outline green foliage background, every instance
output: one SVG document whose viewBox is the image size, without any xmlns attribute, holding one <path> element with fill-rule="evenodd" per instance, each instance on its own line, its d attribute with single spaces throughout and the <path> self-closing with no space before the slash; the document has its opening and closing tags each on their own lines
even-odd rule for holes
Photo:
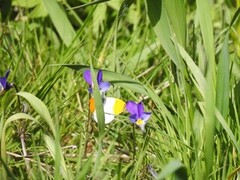
<svg viewBox="0 0 240 180">
<path fill-rule="evenodd" d="M 135 0 L 99 0 L 95 1 L 81 0 L 17 0 L 7 1 L 1 0 L 0 55 L 1 62 L 0 71 L 2 77 L 7 69 L 11 70 L 8 80 L 16 85 L 17 89 L 12 89 L 1 96 L 0 125 L 0 150 L 1 154 L 0 179 L 188 179 L 232 179 L 240 178 L 240 119 L 240 35 L 240 0 Z M 126 112 L 116 117 L 114 122 L 106 126 L 102 123 L 97 124 L 93 122 L 88 108 L 89 97 L 87 84 L 83 80 L 82 73 L 87 68 L 103 70 L 103 78 L 113 85 L 106 95 L 120 98 L 125 101 L 131 100 L 144 102 L 146 111 L 152 112 L 151 118 L 147 124 L 145 133 L 130 123 Z M 101 98 L 98 91 L 94 91 L 97 103 L 101 107 Z M 101 109 L 97 117 L 103 117 Z"/>
</svg>

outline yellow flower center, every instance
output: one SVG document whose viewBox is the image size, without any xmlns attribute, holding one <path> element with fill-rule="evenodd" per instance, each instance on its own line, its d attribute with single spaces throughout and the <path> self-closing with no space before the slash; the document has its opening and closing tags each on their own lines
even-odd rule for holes
<svg viewBox="0 0 240 180">
<path fill-rule="evenodd" d="M 139 118 L 138 120 L 137 118 L 136 124 L 140 126 L 144 124 L 144 121 L 143 120 Z"/>
</svg>

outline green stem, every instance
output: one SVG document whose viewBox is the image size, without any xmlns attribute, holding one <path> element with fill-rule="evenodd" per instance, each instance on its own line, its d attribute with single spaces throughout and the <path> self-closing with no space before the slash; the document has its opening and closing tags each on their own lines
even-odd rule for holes
<svg viewBox="0 0 240 180">
<path fill-rule="evenodd" d="M 135 164 L 136 150 L 136 143 L 135 130 L 135 124 L 133 124 L 133 159 Z"/>
<path fill-rule="evenodd" d="M 89 107 L 88 114 L 88 120 L 85 125 L 86 131 L 85 136 L 86 142 L 85 140 L 84 154 L 84 158 L 88 157 L 87 156 L 88 144 L 91 140 L 91 135 L 93 131 L 92 123 L 92 119 L 90 109 Z M 90 101 L 91 96 L 89 92 L 89 98 L 88 98 Z"/>
<path fill-rule="evenodd" d="M 7 165 L 7 158 L 6 149 L 5 144 L 6 146 L 5 139 L 5 131 L 4 127 L 5 121 L 4 122 L 5 117 L 4 119 L 5 113 L 5 108 L 6 96 L 4 96 L 1 103 L 1 113 L 2 113 L 0 125 L 0 131 L 1 147 L 1 155 L 2 165 L 3 163 L 6 167 Z M 7 179 L 7 174 L 6 170 L 4 166 L 2 166 L 2 175 L 3 179 Z"/>
</svg>

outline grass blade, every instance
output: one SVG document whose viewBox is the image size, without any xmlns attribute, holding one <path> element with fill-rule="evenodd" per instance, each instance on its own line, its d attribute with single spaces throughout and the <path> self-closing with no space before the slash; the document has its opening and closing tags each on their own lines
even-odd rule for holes
<svg viewBox="0 0 240 180">
<path fill-rule="evenodd" d="M 187 65 L 187 66 L 193 75 L 194 79 L 195 79 L 194 81 L 199 91 L 202 95 L 204 98 L 206 94 L 205 90 L 206 88 L 206 80 L 204 76 L 199 68 L 194 62 L 192 58 L 190 56 L 180 44 L 178 44 L 179 51 L 182 57 L 185 61 Z"/>
<path fill-rule="evenodd" d="M 43 0 L 44 5 L 46 8 L 53 23 L 59 35 L 65 44 L 65 45 L 69 46 L 72 42 L 76 34 L 71 24 L 68 19 L 66 14 L 57 2 L 56 0 Z"/>
<path fill-rule="evenodd" d="M 207 0 L 197 0 L 197 11 L 198 19 L 200 24 L 201 32 L 203 40 L 204 48 L 206 53 L 208 69 L 207 74 L 207 85 L 205 90 L 206 92 L 204 98 L 205 104 L 205 108 L 206 110 L 204 114 L 205 122 L 205 145 L 204 149 L 205 157 L 205 163 L 206 171 L 205 178 L 210 178 L 209 175 L 211 174 L 213 166 L 214 150 L 214 138 L 215 124 L 216 122 L 214 110 L 215 110 L 215 76 L 216 76 L 215 69 L 215 58 L 214 49 L 213 32 L 213 28 L 211 15 L 210 2 Z"/>
<path fill-rule="evenodd" d="M 235 146 L 238 152 L 239 155 L 240 152 L 240 146 L 234 135 L 232 131 L 224 119 L 224 118 L 221 114 L 218 109 L 215 109 L 215 113 L 218 120 L 221 124 L 222 126 L 225 130 Z"/>
<path fill-rule="evenodd" d="M 56 162 L 59 162 L 60 167 L 60 171 L 62 175 L 64 178 L 65 179 L 71 178 L 69 176 L 68 178 L 67 167 L 65 163 L 62 151 L 60 146 L 55 145 L 59 143 L 56 143 L 53 138 L 47 135 L 45 135 L 44 138 L 45 141 L 48 149 L 49 149 L 50 152 L 55 161 Z M 58 169 L 58 163 L 56 163 L 57 164 L 56 167 L 57 165 L 56 169 L 57 167 Z M 58 171 L 57 169 L 56 171 Z"/>
<path fill-rule="evenodd" d="M 224 40 L 221 53 L 220 54 L 218 66 L 217 78 L 216 91 L 217 89 L 216 96 L 216 106 L 222 115 L 225 120 L 226 118 L 228 113 L 229 99 L 229 61 L 228 42 L 229 38 L 228 37 L 228 32 Z"/>
<path fill-rule="evenodd" d="M 168 0 L 163 2 L 166 4 L 166 8 L 168 16 L 172 26 L 172 30 L 175 32 L 178 43 L 180 43 L 184 48 L 186 44 L 186 20 L 185 5 L 184 0 Z"/>
<path fill-rule="evenodd" d="M 164 179 L 168 177 L 170 175 L 175 174 L 175 178 L 180 180 L 184 180 L 187 179 L 187 172 L 185 167 L 181 162 L 177 160 L 172 160 L 174 161 L 169 162 L 163 169 L 160 174 L 159 174 L 157 179 Z"/>
<path fill-rule="evenodd" d="M 203 41 L 206 54 L 208 62 L 208 66 L 209 65 L 211 69 L 215 67 L 214 43 L 213 36 L 213 28 L 211 14 L 211 6 L 209 1 L 207 0 L 197 0 L 197 14 L 200 25 Z"/>
<path fill-rule="evenodd" d="M 97 81 L 97 80 L 94 69 L 93 70 L 92 63 L 90 67 L 91 73 L 91 75 L 94 86 L 93 91 L 93 95 L 95 102 L 95 106 L 98 122 L 98 124 L 100 135 L 103 135 L 104 134 L 105 124 L 105 117 L 103 107 L 102 98 L 100 93 L 99 88 Z"/>
<path fill-rule="evenodd" d="M 180 70 L 182 69 L 181 61 L 179 53 L 176 51 L 175 46 L 172 42 L 171 38 L 173 38 L 174 37 L 172 33 L 172 31 L 170 27 L 169 18 L 168 18 L 166 10 L 162 3 L 162 1 L 148 0 L 147 0 L 148 16 L 155 32 L 161 43 L 166 52 L 171 59 Z"/>
<path fill-rule="evenodd" d="M 240 13 L 240 6 L 235 13 L 231 21 L 230 26 L 230 27 L 236 22 L 239 17 Z"/>
<path fill-rule="evenodd" d="M 25 92 L 20 92 L 16 93 L 20 96 L 21 96 L 27 100 L 31 105 L 36 112 L 46 121 L 50 128 L 53 133 L 54 137 L 56 137 L 56 132 L 55 127 L 53 123 L 53 121 L 50 115 L 48 108 L 46 106 L 40 99 L 33 95 L 29 93 Z"/>
<path fill-rule="evenodd" d="M 135 0 L 124 0 L 122 4 L 121 5 L 120 10 L 119 8 L 118 19 L 118 23 L 119 23 L 121 19 L 125 14 L 126 12 L 130 7 L 134 1 Z"/>
</svg>

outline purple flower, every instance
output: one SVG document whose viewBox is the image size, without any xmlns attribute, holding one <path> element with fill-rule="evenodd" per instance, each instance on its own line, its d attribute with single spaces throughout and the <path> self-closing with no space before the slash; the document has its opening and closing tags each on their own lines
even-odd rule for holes
<svg viewBox="0 0 240 180">
<path fill-rule="evenodd" d="M 103 93 L 107 91 L 110 87 L 110 83 L 108 82 L 106 82 L 102 81 L 102 75 L 103 77 L 102 70 L 99 70 L 97 76 L 97 81 L 99 88 L 100 92 Z M 89 70 L 85 70 L 84 73 L 84 75 L 83 75 L 86 82 L 90 85 L 89 92 L 92 93 L 92 89 L 94 86 L 91 75 L 91 71 Z"/>
<path fill-rule="evenodd" d="M 130 114 L 129 118 L 132 123 L 134 123 L 140 127 L 143 132 L 144 130 L 145 124 L 146 124 L 151 115 L 151 112 L 144 112 L 144 107 L 142 102 L 136 103 L 133 101 L 128 101 L 126 104 L 126 108 L 127 110 Z"/>
<path fill-rule="evenodd" d="M 13 85 L 7 81 L 8 76 L 10 72 L 10 70 L 8 70 L 5 75 L 4 77 L 0 77 L 0 95 L 2 95 L 11 88 L 13 87 Z"/>
</svg>

